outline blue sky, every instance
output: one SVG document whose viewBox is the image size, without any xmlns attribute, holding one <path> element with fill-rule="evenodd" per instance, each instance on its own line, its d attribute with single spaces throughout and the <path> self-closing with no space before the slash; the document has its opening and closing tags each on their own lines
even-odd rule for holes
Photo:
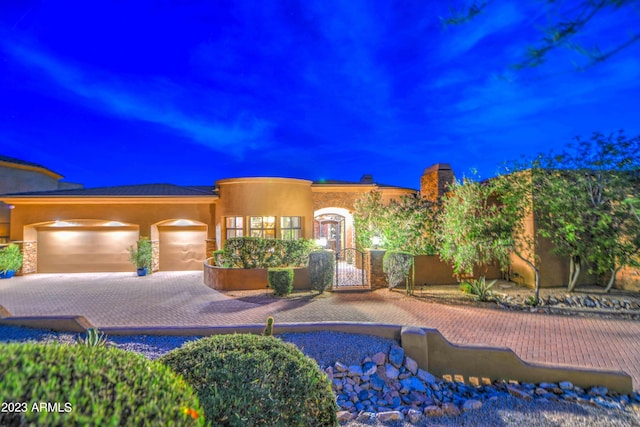
<svg viewBox="0 0 640 427">
<path fill-rule="evenodd" d="M 541 29 L 551 16 L 540 1 L 493 1 L 480 16 L 465 25 L 444 28 L 439 19 L 455 1 L 194 1 L 101 1 L 62 3 L 52 0 L 3 2 L 0 12 L 0 153 L 45 165 L 71 181 L 90 187 L 141 183 L 212 184 L 216 179 L 245 176 L 280 176 L 310 179 L 358 180 L 362 174 L 371 173 L 378 182 L 417 188 L 422 170 L 434 163 L 450 163 L 458 177 L 475 167 L 482 177 L 493 176 L 504 162 L 551 149 L 560 150 L 577 135 L 587 137 L 594 131 L 609 133 L 623 128 L 630 137 L 640 134 L 640 43 L 635 43 L 604 62 L 577 72 L 586 60 L 568 48 L 559 48 L 538 68 L 515 71 L 510 66 L 524 59 L 527 47 L 543 37 Z M 585 47 L 599 46 L 604 52 L 639 32 L 640 4 L 604 12 L 591 21 L 575 40 Z"/>
</svg>

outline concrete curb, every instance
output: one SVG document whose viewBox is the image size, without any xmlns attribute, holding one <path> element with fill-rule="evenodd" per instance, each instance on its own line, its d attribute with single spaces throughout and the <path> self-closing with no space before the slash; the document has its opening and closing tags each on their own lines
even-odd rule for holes
<svg viewBox="0 0 640 427">
<path fill-rule="evenodd" d="M 628 394 L 633 392 L 632 378 L 627 372 L 592 368 L 538 364 L 524 361 L 509 348 L 451 344 L 437 329 L 368 322 L 363 323 L 330 321 L 326 322 L 294 323 L 275 323 L 274 334 L 328 331 L 373 335 L 396 340 L 404 347 L 407 355 L 416 360 L 421 368 L 438 376 L 469 383 L 499 380 L 516 380 L 520 382 L 556 382 L 568 380 L 583 388 L 599 385 L 620 393 Z M 148 326 L 128 327 L 100 327 L 100 331 L 108 335 L 142 335 L 205 336 L 221 334 L 246 333 L 260 334 L 264 328 L 264 324 L 176 327 L 152 327 Z M 58 331 L 83 332 L 94 327 L 84 316 L 58 316 L 56 317 L 5 317 L 0 320 L 0 324 L 27 326 L 36 328 L 51 329 Z"/>
</svg>

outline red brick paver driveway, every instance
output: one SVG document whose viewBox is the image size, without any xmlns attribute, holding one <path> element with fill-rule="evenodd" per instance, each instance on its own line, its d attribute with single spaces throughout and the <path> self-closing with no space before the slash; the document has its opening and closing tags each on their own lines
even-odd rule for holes
<svg viewBox="0 0 640 427">
<path fill-rule="evenodd" d="M 268 315 L 274 315 L 277 323 L 331 321 L 379 322 L 436 328 L 451 342 L 459 344 L 476 344 L 510 348 L 525 361 L 624 370 L 633 377 L 634 389 L 640 389 L 640 322 L 636 321 L 570 316 L 555 316 L 425 303 L 404 296 L 400 293 L 383 290 L 370 293 L 344 294 L 326 294 L 321 296 L 278 299 L 261 292 L 248 292 L 233 296 L 214 291 L 202 285 L 202 272 L 162 272 L 141 279 L 129 273 L 107 273 L 31 275 L 0 281 L 0 303 L 14 316 L 63 315 L 82 315 L 98 327 L 191 326 L 262 324 Z"/>
</svg>

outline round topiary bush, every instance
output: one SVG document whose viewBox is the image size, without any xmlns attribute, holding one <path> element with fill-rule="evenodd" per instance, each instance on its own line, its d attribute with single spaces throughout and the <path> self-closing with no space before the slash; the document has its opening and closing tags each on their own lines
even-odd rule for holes
<svg viewBox="0 0 640 427">
<path fill-rule="evenodd" d="M 291 294 L 293 289 L 294 273 L 292 268 L 269 268 L 267 272 L 268 281 L 269 287 L 273 288 L 275 296 L 285 296 Z"/>
<path fill-rule="evenodd" d="M 0 414 L 0 426 L 40 425 L 55 426 L 84 425 L 108 426 L 125 425 L 148 425 L 197 426 L 205 425 L 203 413 L 193 389 L 181 378 L 163 364 L 150 361 L 140 355 L 111 347 L 90 347 L 79 345 L 28 343 L 0 344 L 0 401 L 4 405 Z"/>
<path fill-rule="evenodd" d="M 212 425 L 235 426 L 337 426 L 335 398 L 331 389 L 331 383 L 313 360 L 307 357 L 293 345 L 275 338 L 245 334 L 213 336 L 185 344 L 182 348 L 176 349 L 159 359 L 184 377 L 195 389 L 205 412 L 205 417 Z"/>
</svg>

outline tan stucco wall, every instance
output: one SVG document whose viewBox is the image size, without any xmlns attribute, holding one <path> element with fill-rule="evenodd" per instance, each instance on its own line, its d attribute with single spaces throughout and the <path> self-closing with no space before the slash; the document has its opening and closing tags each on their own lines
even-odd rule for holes
<svg viewBox="0 0 640 427">
<path fill-rule="evenodd" d="M 24 236 L 24 226 L 59 220 L 99 220 L 116 221 L 139 226 L 141 236 L 150 236 L 152 225 L 170 219 L 185 219 L 197 221 L 207 224 L 212 224 L 215 208 L 213 203 L 174 204 L 166 203 L 160 204 L 139 202 L 139 204 L 131 204 L 119 203 L 115 202 L 108 204 L 50 204 L 44 205 L 32 204 L 16 205 L 12 211 L 11 240 L 31 240 L 32 236 Z M 212 227 L 208 227 L 209 237 L 214 237 Z"/>
<path fill-rule="evenodd" d="M 223 247 L 226 236 L 224 218 L 230 216 L 241 216 L 245 218 L 249 216 L 276 216 L 276 237 L 280 237 L 280 216 L 302 216 L 302 237 L 309 239 L 313 237 L 313 213 L 311 187 L 311 181 L 305 180 L 282 178 L 237 178 L 235 179 L 226 179 L 215 182 L 219 196 L 214 223 L 216 229 L 220 231 L 219 238 L 219 247 Z M 248 224 L 245 224 L 245 232 L 248 232 Z"/>
<path fill-rule="evenodd" d="M 310 188 L 312 189 L 313 207 L 314 211 L 324 208 L 336 207 L 346 209 L 353 213 L 356 200 L 364 194 L 377 189 L 381 194 L 383 203 L 387 203 L 393 199 L 399 199 L 402 195 L 409 194 L 414 194 L 417 192 L 410 189 L 378 187 L 374 185 L 341 185 L 315 184 Z"/>
<path fill-rule="evenodd" d="M 24 169 L 17 166 L 4 165 L 0 163 L 0 194 L 5 194 L 21 192 L 36 191 L 42 191 L 55 190 L 59 189 L 59 182 L 60 176 L 34 169 Z"/>
</svg>

